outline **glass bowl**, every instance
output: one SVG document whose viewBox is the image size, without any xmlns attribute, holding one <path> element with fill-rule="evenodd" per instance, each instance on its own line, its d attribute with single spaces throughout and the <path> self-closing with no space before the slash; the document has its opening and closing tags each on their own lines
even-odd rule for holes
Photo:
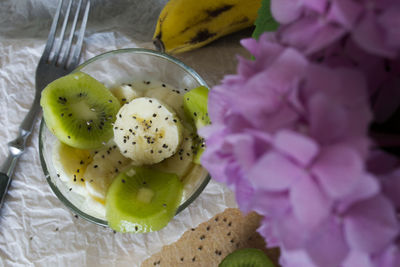
<svg viewBox="0 0 400 267">
<path fill-rule="evenodd" d="M 123 49 L 112 51 L 96 56 L 79 66 L 74 72 L 79 71 L 87 73 L 101 82 L 109 88 L 116 85 L 124 83 L 129 83 L 132 79 L 139 78 L 145 80 L 157 80 L 170 85 L 176 88 L 186 88 L 191 89 L 202 85 L 207 86 L 205 82 L 195 71 L 178 60 L 168 55 L 154 51 L 145 49 L 131 48 L 133 49 Z M 103 226 L 108 226 L 106 219 L 94 210 L 87 206 L 86 198 L 76 193 L 69 191 L 69 186 L 58 178 L 52 160 L 52 150 L 57 139 L 48 129 L 43 119 L 40 126 L 39 139 L 39 152 L 42 166 L 46 179 L 54 193 L 60 200 L 65 205 L 76 214 L 93 223 Z M 193 176 L 183 181 L 184 185 L 184 194 L 180 205 L 177 211 L 177 214 L 184 209 L 198 197 L 210 180 L 209 174 L 201 167 L 197 166 L 197 170 L 198 176 Z"/>
</svg>

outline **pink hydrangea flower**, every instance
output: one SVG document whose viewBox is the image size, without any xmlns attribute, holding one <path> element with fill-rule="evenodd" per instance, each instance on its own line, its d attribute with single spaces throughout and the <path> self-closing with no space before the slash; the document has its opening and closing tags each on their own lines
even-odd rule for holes
<svg viewBox="0 0 400 267">
<path fill-rule="evenodd" d="M 371 142 L 367 136 L 368 128 L 372 118 L 369 103 L 368 84 L 363 72 L 347 66 L 332 67 L 314 63 L 298 50 L 270 41 L 270 36 L 262 35 L 259 41 L 247 39 L 241 42 L 255 57 L 254 61 L 239 58 L 238 74 L 228 76 L 217 86 L 212 89 L 209 95 L 209 114 L 213 124 L 200 132 L 205 138 L 207 147 L 201 159 L 213 178 L 228 185 L 235 193 L 239 207 L 246 212 L 253 210 L 265 217 L 259 230 L 270 246 L 280 246 L 282 253 L 281 261 L 284 266 L 318 266 L 331 267 L 365 266 L 377 266 L 382 262 L 387 266 L 398 261 L 398 245 L 394 242 L 399 235 L 399 221 L 396 216 L 395 207 L 389 193 L 384 194 L 380 173 L 369 171 L 367 161 L 370 157 Z"/>
</svg>

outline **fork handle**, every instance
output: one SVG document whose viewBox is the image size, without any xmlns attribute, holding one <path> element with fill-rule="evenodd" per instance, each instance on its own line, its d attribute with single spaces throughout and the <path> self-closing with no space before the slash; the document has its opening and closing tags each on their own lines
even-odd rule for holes
<svg viewBox="0 0 400 267">
<path fill-rule="evenodd" d="M 36 117 L 40 110 L 39 98 L 38 95 L 35 95 L 35 99 L 29 111 L 21 125 L 19 129 L 19 136 L 12 141 L 8 143 L 9 154 L 6 160 L 0 169 L 0 208 L 2 207 L 6 194 L 11 182 L 17 162 L 24 152 L 26 144 L 28 138 L 32 132 L 34 124 Z"/>
</svg>

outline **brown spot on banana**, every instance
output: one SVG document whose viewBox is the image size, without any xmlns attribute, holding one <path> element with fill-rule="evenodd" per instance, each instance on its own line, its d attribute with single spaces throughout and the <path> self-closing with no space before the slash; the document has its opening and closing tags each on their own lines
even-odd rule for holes
<svg viewBox="0 0 400 267">
<path fill-rule="evenodd" d="M 215 33 L 211 33 L 207 30 L 209 29 L 202 29 L 198 31 L 196 35 L 193 38 L 192 37 L 188 43 L 193 44 L 203 42 L 215 36 L 217 34 Z"/>
<path fill-rule="evenodd" d="M 218 16 L 224 12 L 225 12 L 231 9 L 234 5 L 225 5 L 214 9 L 210 9 L 206 10 L 206 12 L 209 16 L 214 18 Z"/>
<path fill-rule="evenodd" d="M 207 15 L 206 17 L 201 20 L 197 21 L 196 22 L 189 25 L 182 30 L 181 33 L 185 33 L 186 31 L 190 29 L 196 25 L 208 22 L 214 19 L 223 13 L 227 11 L 228 11 L 234 7 L 234 5 L 226 5 L 212 9 L 207 9 L 204 11 Z"/>
</svg>

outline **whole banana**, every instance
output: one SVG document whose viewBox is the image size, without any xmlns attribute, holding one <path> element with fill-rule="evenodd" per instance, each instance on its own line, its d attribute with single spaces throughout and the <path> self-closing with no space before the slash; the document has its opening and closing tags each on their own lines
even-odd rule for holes
<svg viewBox="0 0 400 267">
<path fill-rule="evenodd" d="M 261 5 L 261 0 L 170 0 L 163 9 L 159 17 L 153 39 L 153 41 L 157 49 L 168 53 L 179 53 L 191 50 L 205 45 L 220 37 L 248 27 L 253 25 L 257 16 L 257 12 Z"/>
</svg>

